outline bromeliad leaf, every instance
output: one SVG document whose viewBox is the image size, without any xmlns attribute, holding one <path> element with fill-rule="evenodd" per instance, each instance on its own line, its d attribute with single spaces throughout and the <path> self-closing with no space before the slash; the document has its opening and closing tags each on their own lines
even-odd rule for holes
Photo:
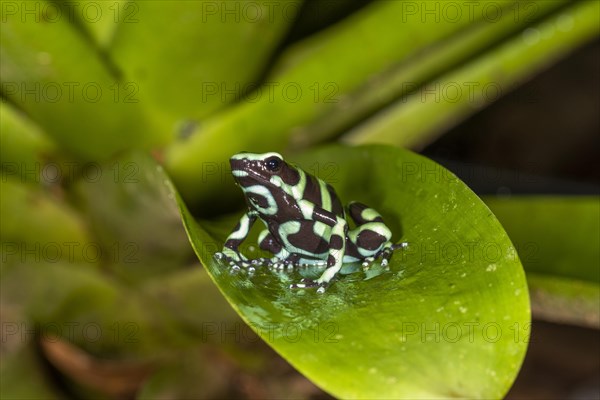
<svg viewBox="0 0 600 400">
<path fill-rule="evenodd" d="M 344 202 L 355 200 L 368 204 L 381 212 L 393 232 L 393 241 L 408 241 L 408 248 L 395 252 L 388 271 L 376 266 L 365 274 L 358 266 L 347 265 L 344 272 L 323 295 L 310 290 L 290 290 L 288 286 L 302 276 L 313 277 L 321 272 L 309 269 L 276 271 L 258 267 L 254 273 L 232 271 L 215 261 L 212 254 L 221 249 L 227 230 L 232 228 L 231 218 L 215 224 L 198 224 L 179 200 L 181 214 L 190 240 L 198 256 L 226 298 L 249 325 L 268 343 L 300 371 L 332 395 L 345 398 L 377 398 L 502 397 L 516 376 L 527 346 L 530 315 L 526 282 L 521 264 L 511 243 L 500 224 L 479 198 L 451 173 L 429 160 L 408 151 L 385 146 L 353 147 L 329 147 L 306 154 L 295 160 L 308 172 L 315 173 L 333 185 Z"/>
</svg>

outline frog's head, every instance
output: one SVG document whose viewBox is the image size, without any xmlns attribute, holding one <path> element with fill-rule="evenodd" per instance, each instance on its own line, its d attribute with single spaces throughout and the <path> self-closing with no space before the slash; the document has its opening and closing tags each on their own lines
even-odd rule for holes
<svg viewBox="0 0 600 400">
<path fill-rule="evenodd" d="M 278 153 L 272 152 L 260 154 L 254 153 L 242 152 L 231 157 L 230 162 L 233 177 L 242 189 L 258 185 L 270 188 L 277 188 L 283 185 L 294 185 L 298 180 L 298 173 L 296 169 L 284 161 L 282 156 Z"/>
</svg>

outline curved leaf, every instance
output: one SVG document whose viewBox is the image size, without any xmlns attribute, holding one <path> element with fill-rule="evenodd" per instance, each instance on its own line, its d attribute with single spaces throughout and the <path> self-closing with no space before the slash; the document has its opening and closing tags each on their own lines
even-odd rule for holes
<svg viewBox="0 0 600 400">
<path fill-rule="evenodd" d="M 52 1 L 38 1 L 28 6 L 24 3 L 6 3 L 7 14 L 3 16 L 0 42 L 2 94 L 24 112 L 48 134 L 65 152 L 82 160 L 102 160 L 124 149 L 137 148 L 149 149 L 158 144 L 165 143 L 167 130 L 160 126 L 154 114 L 150 113 L 137 95 L 138 87 L 135 82 L 120 81 L 101 55 L 86 39 Z M 33 9 L 38 10 L 28 17 L 21 13 Z"/>
<path fill-rule="evenodd" d="M 230 219 L 214 226 L 205 224 L 212 234 L 198 225 L 180 199 L 181 214 L 193 247 L 215 282 L 231 304 L 257 333 L 294 366 L 321 387 L 336 396 L 346 398 L 403 398 L 476 397 L 497 398 L 505 394 L 515 377 L 524 356 L 528 338 L 527 331 L 530 317 L 527 288 L 521 264 L 508 237 L 489 209 L 454 175 L 431 161 L 408 151 L 389 147 L 370 146 L 357 148 L 331 147 L 312 152 L 297 160 L 306 170 L 317 173 L 334 185 L 343 201 L 356 200 L 367 203 L 381 212 L 394 233 L 394 241 L 409 241 L 407 250 L 395 252 L 388 272 L 375 265 L 366 275 L 353 265 L 346 265 L 344 274 L 322 295 L 310 290 L 290 290 L 289 285 L 302 277 L 320 273 L 309 268 L 291 271 L 275 271 L 260 267 L 253 273 L 233 273 L 211 257 L 222 245 L 226 230 L 234 227 Z"/>
<path fill-rule="evenodd" d="M 57 153 L 56 145 L 47 136 L 45 132 L 25 115 L 20 112 L 8 102 L 2 101 L 0 105 L 0 163 L 2 170 L 2 177 L 3 183 L 8 177 L 19 178 L 23 182 L 40 183 L 40 177 L 36 170 L 42 168 L 44 161 Z"/>
<path fill-rule="evenodd" d="M 131 284 L 136 285 L 154 277 L 178 270 L 185 264 L 185 260 L 193 256 L 181 224 L 177 207 L 164 183 L 166 175 L 162 168 L 158 168 L 155 159 L 144 153 L 132 150 L 102 164 L 96 164 L 97 178 L 91 179 L 81 179 L 74 188 L 78 205 L 88 218 L 94 233 L 99 240 L 107 264 L 105 268 L 117 277 L 124 279 Z"/>
<path fill-rule="evenodd" d="M 228 104 L 237 100 L 250 88 L 256 85 L 256 80 L 293 19 L 294 14 L 301 4 L 298 0 L 242 2 L 178 1 L 130 1 L 121 10 L 119 25 L 110 48 L 111 57 L 128 78 L 133 79 L 139 87 L 141 101 L 152 104 L 156 113 L 163 113 L 169 127 L 190 120 L 199 123 L 203 118 Z"/>
<path fill-rule="evenodd" d="M 80 214 L 74 209 L 46 191 L 41 187 L 27 184 L 14 179 L 7 179 L 3 178 L 0 193 L 0 245 L 2 249 L 1 264 L 2 268 L 22 262 L 39 261 L 40 257 L 57 260 L 53 257 L 72 257 L 73 261 L 84 262 L 85 258 L 81 252 L 73 252 L 72 245 L 91 242 L 91 236 L 85 223 Z M 97 260 L 89 261 L 89 265 L 97 264 Z"/>
</svg>

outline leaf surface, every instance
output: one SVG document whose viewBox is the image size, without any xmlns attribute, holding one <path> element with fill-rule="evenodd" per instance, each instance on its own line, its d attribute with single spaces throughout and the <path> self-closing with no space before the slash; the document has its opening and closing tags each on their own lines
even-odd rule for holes
<svg viewBox="0 0 600 400">
<path fill-rule="evenodd" d="M 516 376 L 527 345 L 530 314 L 525 276 L 514 248 L 500 224 L 478 197 L 452 174 L 433 162 L 406 150 L 375 146 L 357 148 L 327 147 L 296 159 L 308 171 L 317 173 L 334 185 L 343 201 L 357 200 L 368 204 L 381 212 L 394 234 L 394 242 L 409 242 L 407 249 L 394 253 L 388 272 L 376 264 L 365 274 L 358 266 L 346 265 L 338 280 L 323 295 L 311 290 L 290 290 L 288 286 L 303 277 L 318 275 L 321 271 L 308 268 L 277 272 L 260 266 L 254 273 L 232 272 L 213 258 L 213 254 L 221 248 L 228 228 L 235 226 L 231 219 L 224 220 L 221 225 L 198 224 L 179 199 L 183 221 L 195 251 L 226 298 L 250 326 L 268 343 L 308 378 L 335 396 L 345 398 L 419 398 L 476 397 L 497 398 L 504 395 Z"/>
</svg>

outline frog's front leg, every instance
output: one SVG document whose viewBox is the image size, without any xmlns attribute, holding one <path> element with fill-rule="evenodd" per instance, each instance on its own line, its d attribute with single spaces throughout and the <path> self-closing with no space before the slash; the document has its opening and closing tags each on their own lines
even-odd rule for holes
<svg viewBox="0 0 600 400">
<path fill-rule="evenodd" d="M 238 223 L 226 240 L 222 251 L 215 254 L 215 258 L 219 260 L 224 260 L 234 267 L 246 267 L 250 266 L 250 263 L 244 255 L 239 252 L 238 248 L 248 235 L 252 226 L 256 220 L 257 216 L 255 212 L 249 211 L 241 217 Z"/>
</svg>

